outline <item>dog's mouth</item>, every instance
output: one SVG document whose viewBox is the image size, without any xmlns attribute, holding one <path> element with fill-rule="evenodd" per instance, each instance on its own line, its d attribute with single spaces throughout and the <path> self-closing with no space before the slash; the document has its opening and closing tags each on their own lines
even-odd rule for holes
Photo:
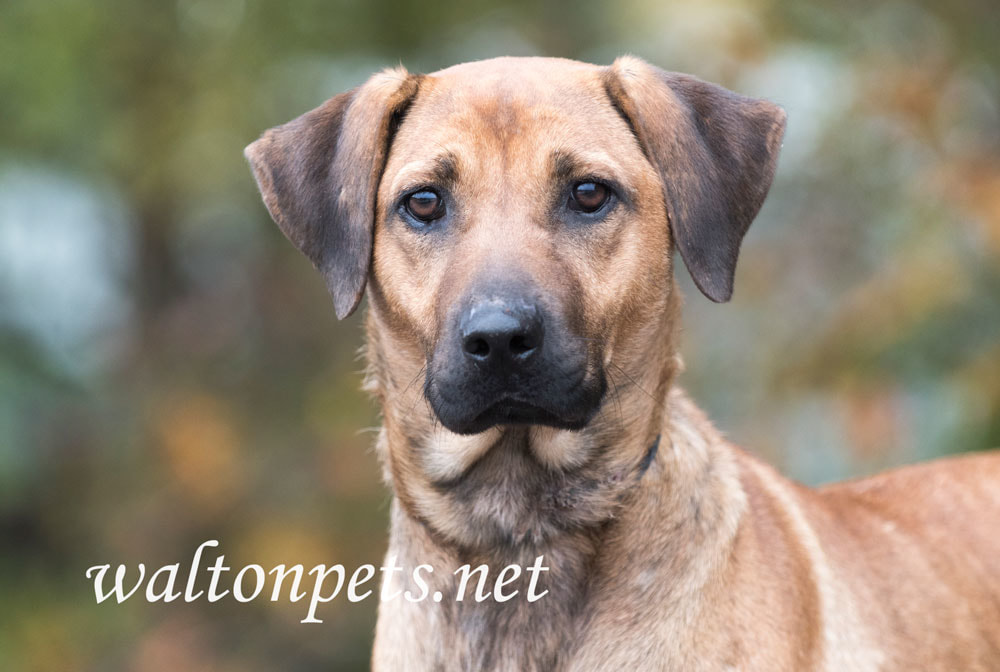
<svg viewBox="0 0 1000 672">
<path fill-rule="evenodd" d="M 498 425 L 544 425 L 567 429 L 578 430 L 585 426 L 593 415 L 589 410 L 567 416 L 539 405 L 512 398 L 504 398 L 492 404 L 471 419 L 448 427 L 459 434 L 472 434 L 481 432 Z M 439 416 L 443 424 L 449 425 Z"/>
<path fill-rule="evenodd" d="M 605 387 L 602 377 L 588 385 L 581 385 L 568 395 L 553 394 L 542 401 L 504 393 L 491 401 L 466 397 L 463 403 L 450 403 L 440 395 L 429 395 L 432 408 L 438 419 L 446 428 L 453 432 L 466 435 L 479 433 L 497 425 L 543 425 L 561 429 L 578 430 L 586 426 L 598 411 L 603 401 Z"/>
<path fill-rule="evenodd" d="M 505 424 L 526 424 L 565 425 L 568 420 L 547 409 L 535 404 L 511 398 L 504 398 L 489 406 L 473 420 L 473 424 L 487 428 L 494 425 Z"/>
<path fill-rule="evenodd" d="M 441 336 L 428 356 L 424 386 L 424 394 L 437 418 L 446 429 L 459 434 L 476 434 L 500 425 L 542 425 L 559 429 L 580 430 L 590 422 L 601 406 L 606 389 L 601 354 L 593 340 L 577 338 L 563 323 L 557 312 L 544 310 L 533 300 L 528 311 L 517 300 L 475 303 L 475 310 L 456 310 L 462 318 L 453 320 L 452 328 Z"/>
</svg>

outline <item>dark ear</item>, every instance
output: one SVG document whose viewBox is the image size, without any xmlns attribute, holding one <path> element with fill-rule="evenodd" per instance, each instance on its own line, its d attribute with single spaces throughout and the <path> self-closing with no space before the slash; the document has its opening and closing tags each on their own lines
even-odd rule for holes
<svg viewBox="0 0 1000 672">
<path fill-rule="evenodd" d="M 629 122 L 649 160 L 660 173 L 672 236 L 697 286 L 710 299 L 720 303 L 731 298 L 735 267 L 742 238 L 762 205 L 773 179 L 787 114 L 773 103 L 740 95 L 689 76 L 663 71 L 633 57 L 622 57 L 607 69 L 604 82 L 614 105 Z"/>
<path fill-rule="evenodd" d="M 371 262 L 376 193 L 395 126 L 416 94 L 419 78 L 399 68 L 376 74 L 361 87 L 332 98 L 319 107 L 283 125 L 270 129 L 244 150 L 268 211 L 286 237 L 307 256 L 323 275 L 333 299 L 338 318 L 343 319 L 355 310 L 363 294 Z"/>
</svg>

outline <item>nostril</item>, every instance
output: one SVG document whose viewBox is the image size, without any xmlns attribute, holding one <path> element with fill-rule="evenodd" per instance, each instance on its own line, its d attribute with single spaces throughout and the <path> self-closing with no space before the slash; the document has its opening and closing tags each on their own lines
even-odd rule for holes
<svg viewBox="0 0 1000 672">
<path fill-rule="evenodd" d="M 534 343 L 530 336 L 526 334 L 516 334 L 510 339 L 509 346 L 510 352 L 515 356 L 525 355 L 535 349 Z"/>
<path fill-rule="evenodd" d="M 467 353 L 472 356 L 484 358 L 488 356 L 490 351 L 490 347 L 486 339 L 473 337 L 466 340 L 464 346 Z"/>
<path fill-rule="evenodd" d="M 458 347 L 463 358 L 479 367 L 485 366 L 498 367 L 495 371 L 513 371 L 517 367 L 527 366 L 529 360 L 540 353 L 543 343 L 543 333 L 541 317 L 534 306 L 516 304 L 512 306 L 506 301 L 492 300 L 471 307 L 462 317 L 458 326 L 460 339 Z"/>
</svg>

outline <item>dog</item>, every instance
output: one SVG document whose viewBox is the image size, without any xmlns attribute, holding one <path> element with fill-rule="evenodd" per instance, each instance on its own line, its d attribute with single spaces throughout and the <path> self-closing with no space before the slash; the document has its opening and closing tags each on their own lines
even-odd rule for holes
<svg viewBox="0 0 1000 672">
<path fill-rule="evenodd" d="M 245 151 L 267 208 L 286 237 L 315 264 L 330 290 L 338 319 L 353 313 L 367 288 L 366 385 L 383 409 L 376 450 L 393 497 L 388 557 L 404 568 L 431 565 L 430 587 L 441 601 L 386 600 L 380 605 L 372 664 L 377 671 L 822 670 L 1000 670 L 1000 459 L 995 453 L 948 459 L 818 489 L 804 488 L 724 439 L 673 380 L 681 367 L 676 345 L 681 303 L 673 270 L 675 248 L 702 293 L 717 303 L 730 299 L 739 246 L 772 183 L 787 117 L 781 107 L 624 56 L 606 67 L 550 58 L 504 58 L 463 64 L 425 76 L 389 69 L 285 125 L 271 129 Z M 457 599 L 453 571 L 460 566 L 529 566 L 544 556 L 544 596 L 537 600 Z M 506 590 L 528 587 L 523 573 Z"/>
</svg>

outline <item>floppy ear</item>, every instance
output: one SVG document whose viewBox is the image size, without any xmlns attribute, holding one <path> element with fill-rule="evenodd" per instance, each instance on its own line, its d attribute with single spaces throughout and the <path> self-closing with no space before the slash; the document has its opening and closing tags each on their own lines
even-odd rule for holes
<svg viewBox="0 0 1000 672">
<path fill-rule="evenodd" d="M 660 174 L 672 236 L 697 286 L 711 300 L 722 303 L 731 297 L 735 267 L 742 238 L 761 207 L 773 179 L 786 120 L 785 111 L 769 101 L 748 98 L 689 76 L 663 71 L 633 57 L 621 57 L 605 73 L 605 86 L 613 103 L 630 124 L 648 158 Z"/>
<path fill-rule="evenodd" d="M 334 302 L 337 317 L 342 320 L 355 310 L 363 294 L 371 262 L 376 193 L 395 128 L 418 90 L 419 78 L 400 68 L 376 74 L 360 87 L 332 98 L 319 107 L 283 125 L 270 129 L 244 150 L 267 208 L 283 233 L 306 256 L 323 275 Z"/>
</svg>

